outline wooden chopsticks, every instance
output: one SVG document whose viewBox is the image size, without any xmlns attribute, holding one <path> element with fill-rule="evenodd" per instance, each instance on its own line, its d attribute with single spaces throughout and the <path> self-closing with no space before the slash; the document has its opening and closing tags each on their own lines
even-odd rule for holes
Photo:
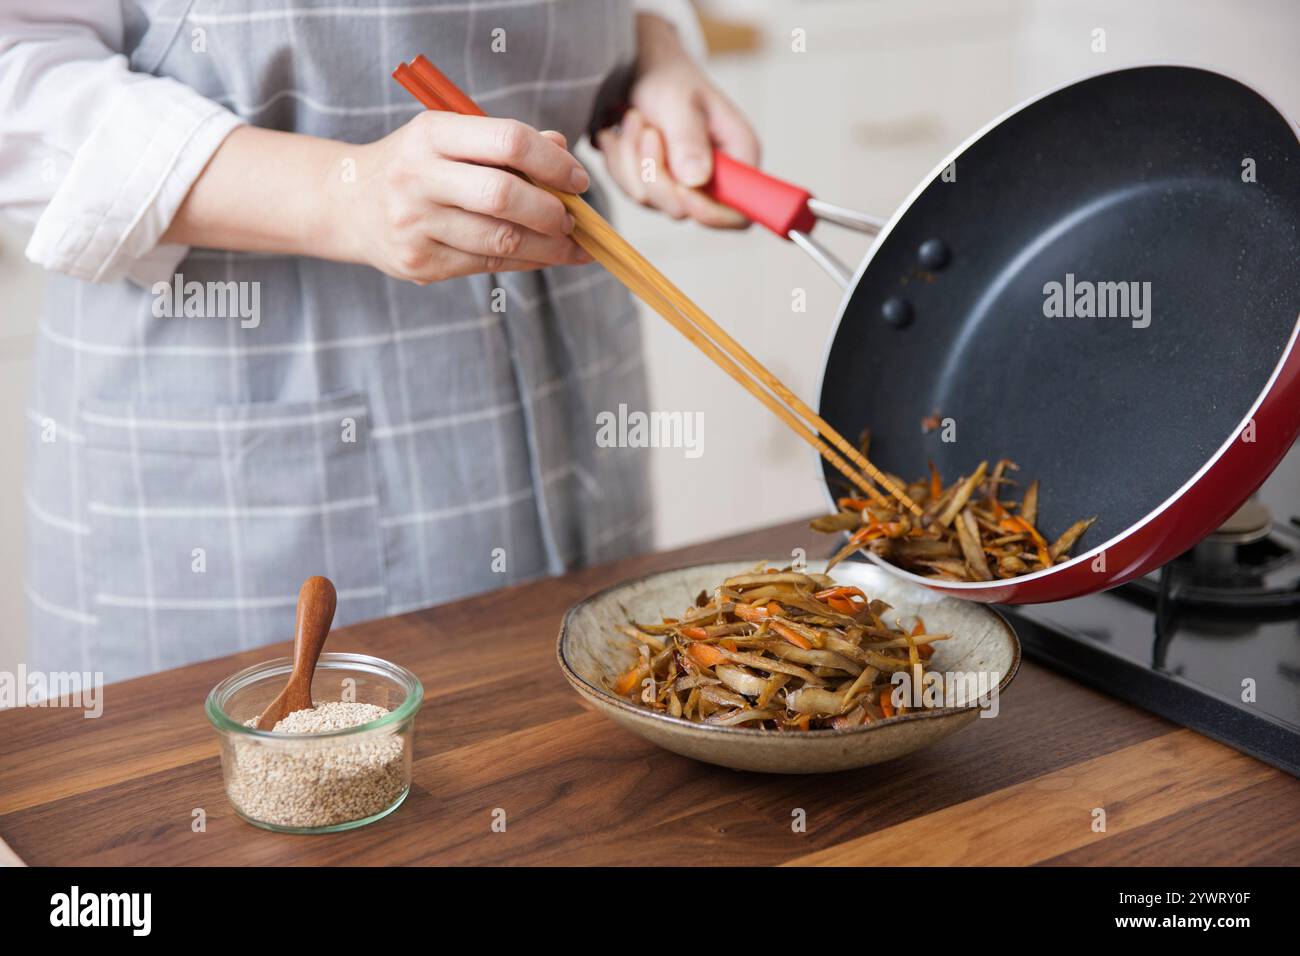
<svg viewBox="0 0 1300 956">
<path fill-rule="evenodd" d="M 923 512 L 911 498 L 780 381 L 613 229 L 612 225 L 580 197 L 537 184 L 558 198 L 575 220 L 574 239 L 622 283 L 669 322 L 719 366 L 759 400 L 853 484 L 879 505 L 889 506 L 888 500 L 868 480 L 868 475 L 919 518 Z M 399 65 L 392 76 L 427 108 L 471 115 L 485 115 L 482 110 L 422 54 L 410 63 Z"/>
</svg>

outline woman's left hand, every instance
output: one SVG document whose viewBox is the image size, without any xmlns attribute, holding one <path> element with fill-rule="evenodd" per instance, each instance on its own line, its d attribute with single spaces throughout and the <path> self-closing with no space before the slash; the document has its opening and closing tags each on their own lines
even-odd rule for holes
<svg viewBox="0 0 1300 956">
<path fill-rule="evenodd" d="M 736 107 L 712 83 L 683 48 L 673 26 L 655 15 L 638 15 L 638 71 L 631 88 L 631 107 L 617 126 L 600 131 L 595 138 L 613 180 L 634 200 L 678 219 L 690 218 L 706 225 L 721 228 L 744 228 L 749 221 L 736 211 L 715 202 L 698 189 L 712 177 L 712 150 L 716 146 L 751 166 L 759 161 L 759 145 L 752 128 Z"/>
</svg>

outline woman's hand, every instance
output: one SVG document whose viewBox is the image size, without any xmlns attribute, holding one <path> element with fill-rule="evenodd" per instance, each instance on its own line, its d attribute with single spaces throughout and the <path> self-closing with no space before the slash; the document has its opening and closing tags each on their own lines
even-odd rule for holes
<svg viewBox="0 0 1300 956">
<path fill-rule="evenodd" d="M 631 107 L 616 127 L 598 132 L 596 144 L 604 154 L 610 175 L 629 197 L 678 219 L 688 217 L 711 227 L 736 228 L 748 225 L 747 218 L 712 200 L 698 190 L 712 177 L 712 152 L 715 145 L 744 162 L 755 165 L 760 157 L 757 137 L 741 113 L 711 82 L 683 48 L 672 25 L 655 15 L 638 15 L 638 71 L 630 93 Z"/>
<path fill-rule="evenodd" d="M 358 145 L 248 126 L 238 128 L 226 138 L 192 188 L 164 236 L 164 241 L 211 248 L 299 255 L 366 264 L 394 277 L 422 284 L 474 273 L 526 270 L 592 261 L 570 237 L 574 222 L 557 197 L 506 170 L 515 168 L 558 190 L 581 193 L 589 184 L 588 174 L 566 148 L 562 134 L 538 131 L 518 121 L 426 111 L 378 142 Z"/>
<path fill-rule="evenodd" d="M 334 186 L 333 240 L 344 258 L 366 263 L 392 276 L 422 284 L 475 273 L 517 271 L 593 261 L 570 237 L 574 222 L 558 198 L 505 169 L 517 170 L 546 185 L 565 192 L 583 192 L 589 185 L 588 174 L 568 151 L 562 134 L 538 131 L 520 121 L 428 111 L 377 142 L 355 149 L 356 181 Z"/>
</svg>

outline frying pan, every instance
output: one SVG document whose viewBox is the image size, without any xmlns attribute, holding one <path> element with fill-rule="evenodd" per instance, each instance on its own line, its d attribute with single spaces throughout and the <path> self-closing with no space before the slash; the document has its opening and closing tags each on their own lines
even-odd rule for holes
<svg viewBox="0 0 1300 956">
<path fill-rule="evenodd" d="M 1039 523 L 1049 539 L 1079 517 L 1099 516 L 1067 562 L 1019 578 L 974 583 L 934 581 L 885 564 L 894 573 L 939 591 L 974 600 L 1017 604 L 1054 601 L 1100 591 L 1151 571 L 1194 545 L 1234 512 L 1276 467 L 1300 428 L 1300 146 L 1295 128 L 1264 97 L 1239 81 L 1208 70 L 1179 66 L 1144 66 L 1097 75 L 1040 96 L 1000 117 L 941 162 L 887 223 L 817 200 L 801 189 L 719 154 L 710 194 L 807 250 L 846 289 L 822 369 L 819 413 L 844 435 L 871 430 L 871 458 L 884 470 L 914 481 L 933 459 L 947 481 L 971 472 L 982 459 L 1012 458 L 1022 477 L 1041 479 Z M 819 218 L 879 235 L 852 276 L 810 234 Z M 936 412 L 956 427 L 923 432 L 921 419 Z M 827 494 L 833 499 L 841 478 L 826 467 Z M 1088 288 L 1094 293 L 1093 317 L 1084 317 Z"/>
</svg>

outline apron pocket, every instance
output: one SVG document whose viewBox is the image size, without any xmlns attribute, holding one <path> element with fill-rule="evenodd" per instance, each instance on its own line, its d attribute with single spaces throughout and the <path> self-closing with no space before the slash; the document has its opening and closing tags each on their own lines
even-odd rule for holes
<svg viewBox="0 0 1300 956">
<path fill-rule="evenodd" d="M 90 530 L 88 579 L 102 653 L 136 671 L 157 670 L 293 637 L 297 591 L 305 577 L 323 573 L 338 587 L 338 625 L 384 614 L 385 582 L 376 484 L 368 444 L 368 411 L 363 394 L 352 392 L 311 401 L 202 407 L 93 401 L 82 403 L 79 416 L 86 439 L 86 511 Z"/>
</svg>

